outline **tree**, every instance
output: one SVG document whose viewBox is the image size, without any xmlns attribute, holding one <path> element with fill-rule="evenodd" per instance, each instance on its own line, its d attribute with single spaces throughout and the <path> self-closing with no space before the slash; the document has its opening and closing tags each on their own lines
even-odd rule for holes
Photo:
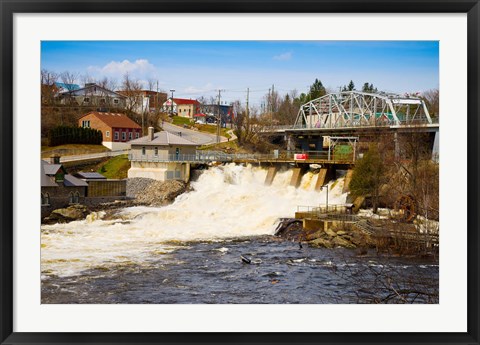
<svg viewBox="0 0 480 345">
<path fill-rule="evenodd" d="M 367 82 L 363 84 L 362 90 L 363 92 L 376 93 L 378 91 L 376 87 L 373 86 L 373 84 L 370 84 Z"/>
<path fill-rule="evenodd" d="M 58 79 L 58 74 L 52 71 L 45 69 L 41 69 L 41 94 L 42 104 L 50 105 L 54 103 L 54 98 L 56 94 L 57 89 L 55 83 Z"/>
<path fill-rule="evenodd" d="M 77 73 L 67 71 L 63 71 L 65 72 L 61 73 L 60 77 L 62 81 L 65 85 L 65 88 L 69 91 L 74 91 L 76 87 L 75 84 L 79 76 L 79 74 Z"/>
<path fill-rule="evenodd" d="M 355 85 L 353 81 L 351 80 L 348 85 L 347 87 L 348 91 L 352 91 L 355 90 Z"/>
<path fill-rule="evenodd" d="M 378 144 L 371 144 L 368 150 L 361 159 L 357 160 L 349 187 L 353 196 L 366 196 L 368 195 L 372 197 L 373 210 L 376 214 L 379 204 L 379 200 L 381 187 L 387 182 L 387 167 L 378 146 Z"/>
<path fill-rule="evenodd" d="M 431 116 L 435 117 L 439 117 L 439 90 L 437 89 L 433 89 L 426 91 L 423 93 L 423 97 L 422 97 L 426 103 L 428 109 Z"/>
<path fill-rule="evenodd" d="M 319 79 L 315 79 L 314 83 L 310 86 L 309 92 L 307 96 L 308 100 L 309 101 L 320 97 L 325 95 L 326 94 L 326 90 L 322 83 Z"/>
</svg>

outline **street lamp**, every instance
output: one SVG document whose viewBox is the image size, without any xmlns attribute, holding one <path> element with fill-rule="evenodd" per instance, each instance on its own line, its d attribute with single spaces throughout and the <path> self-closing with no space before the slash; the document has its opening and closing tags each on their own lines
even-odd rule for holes
<svg viewBox="0 0 480 345">
<path fill-rule="evenodd" d="M 175 91 L 174 89 L 170 89 L 171 95 L 171 113 L 173 116 L 173 94 Z"/>
<path fill-rule="evenodd" d="M 326 191 L 326 213 L 328 213 L 328 184 L 323 185 L 321 187 L 321 189 L 322 191 L 325 187 Z"/>
</svg>

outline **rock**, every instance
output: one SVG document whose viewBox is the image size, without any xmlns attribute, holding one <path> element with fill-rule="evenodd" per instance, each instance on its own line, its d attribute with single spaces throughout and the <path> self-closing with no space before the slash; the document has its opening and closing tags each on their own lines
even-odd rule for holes
<svg viewBox="0 0 480 345">
<path fill-rule="evenodd" d="M 83 205 L 73 205 L 66 208 L 59 209 L 53 210 L 48 218 L 48 221 L 61 222 L 68 222 L 76 220 L 80 220 L 84 219 L 90 213 L 87 207 Z"/>
<path fill-rule="evenodd" d="M 318 231 L 309 233 L 306 234 L 305 239 L 308 241 L 314 240 L 322 237 L 325 233 L 321 230 L 322 231 Z"/>
<path fill-rule="evenodd" d="M 135 198 L 139 195 L 143 194 L 146 188 L 155 181 L 154 179 L 146 178 L 129 178 L 127 179 L 126 188 L 126 193 L 127 197 L 131 197 Z"/>
<path fill-rule="evenodd" d="M 333 246 L 331 242 L 327 240 L 320 238 L 318 238 L 314 240 L 308 242 L 308 245 L 312 247 L 316 247 L 333 248 Z"/>
<path fill-rule="evenodd" d="M 326 228 L 324 231 L 328 236 L 332 237 L 336 237 L 337 236 L 337 232 L 336 234 L 333 230 Z"/>
<path fill-rule="evenodd" d="M 356 248 L 356 245 L 340 237 L 335 237 L 332 241 L 332 243 L 336 246 L 346 248 Z"/>
<path fill-rule="evenodd" d="M 154 206 L 160 206 L 168 204 L 174 201 L 175 198 L 186 191 L 187 184 L 183 181 L 171 180 L 166 181 L 154 181 L 147 186 L 140 194 L 137 194 L 137 202 Z"/>
</svg>

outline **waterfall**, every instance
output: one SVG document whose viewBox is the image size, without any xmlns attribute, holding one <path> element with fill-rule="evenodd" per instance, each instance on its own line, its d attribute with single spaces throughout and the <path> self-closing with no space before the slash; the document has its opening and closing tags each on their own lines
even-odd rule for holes
<svg viewBox="0 0 480 345">
<path fill-rule="evenodd" d="M 230 164 L 208 169 L 197 180 L 190 183 L 193 190 L 177 197 L 173 204 L 162 207 L 133 207 L 122 209 L 116 219 L 102 220 L 101 214 L 88 217 L 84 220 L 64 224 L 42 225 L 42 270 L 43 274 L 72 275 L 90 268 L 106 267 L 110 265 L 145 264 L 191 241 L 218 241 L 239 237 L 274 234 L 277 219 L 283 217 L 293 217 L 298 205 L 315 206 L 326 203 L 326 189 L 319 192 L 314 190 L 316 179 L 314 174 L 308 172 L 303 176 L 299 189 L 289 186 L 292 170 L 278 172 L 271 186 L 264 186 L 267 170 L 256 167 Z M 330 182 L 329 204 L 344 204 L 346 199 L 346 194 L 342 194 L 343 178 Z"/>
</svg>

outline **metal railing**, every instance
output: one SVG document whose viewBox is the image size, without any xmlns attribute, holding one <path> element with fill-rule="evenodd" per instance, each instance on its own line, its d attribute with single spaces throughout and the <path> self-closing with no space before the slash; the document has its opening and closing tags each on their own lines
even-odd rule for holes
<svg viewBox="0 0 480 345">
<path fill-rule="evenodd" d="M 343 123 L 331 124 L 327 121 L 323 126 L 321 123 L 304 124 L 284 125 L 278 125 L 266 126 L 261 129 L 260 132 L 269 132 L 290 130 L 317 129 L 330 129 L 353 128 L 366 128 L 371 127 L 375 128 L 380 127 L 413 127 L 411 128 L 420 127 L 426 127 L 429 125 L 439 125 L 439 117 L 431 117 L 432 122 L 431 123 L 425 118 L 414 119 L 404 120 L 406 119 L 400 120 L 398 124 L 392 120 L 387 120 L 363 121 L 358 120 L 348 121 Z"/>
<path fill-rule="evenodd" d="M 305 151 L 301 152 L 287 151 L 280 151 L 276 153 L 264 154 L 229 154 L 218 151 L 200 151 L 193 154 L 160 154 L 156 155 L 152 154 L 130 153 L 128 160 L 142 162 L 199 162 L 197 163 L 218 162 L 260 162 L 264 161 L 273 162 L 282 162 L 305 161 L 309 162 L 316 161 L 325 161 L 338 163 L 351 164 L 355 161 L 353 153 L 347 154 L 336 154 L 325 151 Z M 304 154 L 303 158 L 296 159 L 296 154 Z"/>
<path fill-rule="evenodd" d="M 80 161 L 94 159 L 108 157 L 113 157 L 121 155 L 126 154 L 130 151 L 128 150 L 119 150 L 117 151 L 108 151 L 96 153 L 89 154 L 73 155 L 60 157 L 60 163 L 70 162 L 75 161 Z"/>
</svg>

